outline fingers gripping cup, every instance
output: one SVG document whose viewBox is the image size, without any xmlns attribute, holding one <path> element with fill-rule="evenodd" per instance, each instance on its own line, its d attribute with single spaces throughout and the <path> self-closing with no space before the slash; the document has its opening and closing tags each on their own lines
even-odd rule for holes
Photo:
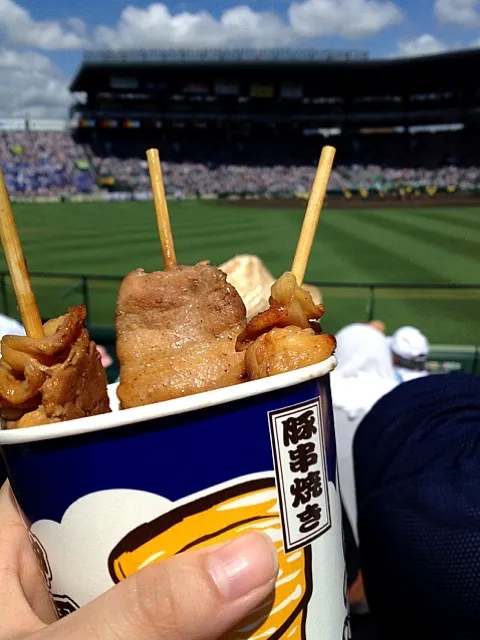
<svg viewBox="0 0 480 640">
<path fill-rule="evenodd" d="M 336 362 L 333 357 L 322 363 L 273 377 L 166 402 L 58 424 L 0 432 L 0 444 L 16 499 L 25 518 L 39 563 L 60 616 L 64 616 L 145 567 L 178 553 L 227 541 L 240 534 L 253 530 L 267 532 L 277 547 L 280 568 L 274 594 L 228 635 L 230 639 L 291 638 L 301 640 L 329 640 L 343 637 L 348 626 L 344 591 L 345 575 L 336 456 L 328 374 Z"/>
</svg>

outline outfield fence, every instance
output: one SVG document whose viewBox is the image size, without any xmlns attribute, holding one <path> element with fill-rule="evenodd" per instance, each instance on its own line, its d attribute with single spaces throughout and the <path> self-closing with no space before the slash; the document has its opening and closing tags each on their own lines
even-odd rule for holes
<svg viewBox="0 0 480 640">
<path fill-rule="evenodd" d="M 324 296 L 328 296 L 328 292 L 355 291 L 368 292 L 366 298 L 365 319 L 372 322 L 377 316 L 377 304 L 381 299 L 410 298 L 450 300 L 470 298 L 474 300 L 480 300 L 480 284 L 470 283 L 463 284 L 455 283 L 365 283 L 311 282 L 321 289 Z"/>
<path fill-rule="evenodd" d="M 323 323 L 326 330 L 334 331 L 351 322 L 378 319 L 385 320 L 389 329 L 413 322 L 409 319 L 413 307 L 423 320 L 421 327 L 434 341 L 455 344 L 479 344 L 478 319 L 480 315 L 480 283 L 455 284 L 451 283 L 381 283 L 337 282 L 315 281 L 308 279 L 309 283 L 317 286 L 321 289 L 326 307 L 326 315 Z M 87 308 L 89 323 L 110 328 L 113 324 L 116 299 L 122 276 L 89 274 L 30 272 L 42 317 L 48 318 L 64 314 L 67 307 L 83 303 Z M 7 271 L 0 271 L 0 305 L 2 313 L 18 318 L 17 306 L 10 277 Z M 458 317 L 467 318 L 462 333 L 458 332 Z"/>
</svg>

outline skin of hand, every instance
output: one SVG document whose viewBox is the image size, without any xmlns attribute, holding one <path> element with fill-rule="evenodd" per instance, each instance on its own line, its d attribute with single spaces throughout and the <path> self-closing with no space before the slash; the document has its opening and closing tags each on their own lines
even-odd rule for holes
<svg viewBox="0 0 480 640">
<path fill-rule="evenodd" d="M 233 627 L 264 601 L 273 590 L 278 570 L 278 557 L 274 546 L 266 534 L 250 533 L 239 537 L 228 543 L 181 554 L 145 569 L 114 587 L 97 599 L 58 622 L 8 482 L 0 489 L 0 640 L 215 640 Z"/>
</svg>

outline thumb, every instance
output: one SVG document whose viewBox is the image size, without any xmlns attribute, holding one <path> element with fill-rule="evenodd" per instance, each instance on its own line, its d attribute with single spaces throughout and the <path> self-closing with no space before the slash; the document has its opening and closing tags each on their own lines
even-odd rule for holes
<svg viewBox="0 0 480 640">
<path fill-rule="evenodd" d="M 81 609 L 35 635 L 35 640 L 139 640 L 214 640 L 232 628 L 268 597 L 273 590 L 278 569 L 278 558 L 274 545 L 266 535 L 253 531 L 224 545 L 184 553 L 142 570 Z"/>
</svg>

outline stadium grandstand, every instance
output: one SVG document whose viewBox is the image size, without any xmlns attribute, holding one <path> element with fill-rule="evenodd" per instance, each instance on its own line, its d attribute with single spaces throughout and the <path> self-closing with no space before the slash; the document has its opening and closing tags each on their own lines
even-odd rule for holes
<svg viewBox="0 0 480 640">
<path fill-rule="evenodd" d="M 431 197 L 440 193 L 480 195 L 480 82 L 477 71 L 480 66 L 480 50 L 472 50 L 417 58 L 370 60 L 364 51 L 277 50 L 88 52 L 70 87 L 73 94 L 83 96 L 73 107 L 69 123 L 13 119 L 0 121 L 0 157 L 11 193 L 19 197 L 70 197 L 79 195 L 115 198 L 149 199 L 149 182 L 144 153 L 148 146 L 160 147 L 168 196 L 177 198 L 254 197 L 305 197 L 310 188 L 320 148 L 327 141 L 338 148 L 338 162 L 330 184 L 330 194 L 345 197 Z"/>
</svg>

